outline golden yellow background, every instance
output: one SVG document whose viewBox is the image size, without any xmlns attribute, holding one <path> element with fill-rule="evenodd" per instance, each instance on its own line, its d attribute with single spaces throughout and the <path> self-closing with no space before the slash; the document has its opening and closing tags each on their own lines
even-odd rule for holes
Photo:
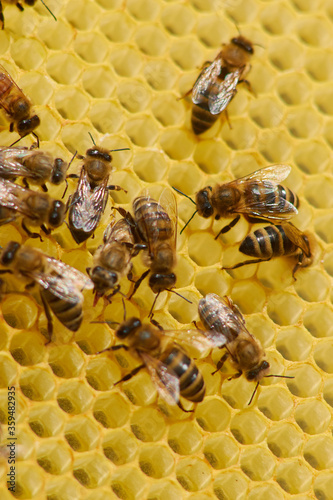
<svg viewBox="0 0 333 500">
<path fill-rule="evenodd" d="M 302 204 L 295 222 L 300 229 L 314 232 L 317 240 L 313 265 L 292 277 L 293 259 L 284 258 L 227 273 L 220 268 L 243 259 L 236 249 L 250 227 L 244 220 L 217 242 L 213 238 L 223 223 L 195 217 L 178 241 L 177 290 L 192 301 L 192 305 L 172 294 L 162 293 L 156 306 L 156 319 L 166 328 L 187 328 L 197 318 L 197 302 L 203 293 L 229 294 L 245 315 L 248 327 L 264 345 L 274 374 L 293 375 L 295 379 L 265 379 L 251 406 L 247 405 L 254 387 L 243 378 L 227 381 L 230 366 L 211 377 L 219 352 L 197 361 L 207 383 L 207 396 L 192 415 L 167 406 L 158 396 L 146 370 L 121 386 L 112 385 L 135 364 L 135 359 L 122 352 L 94 355 L 114 342 L 112 331 L 104 324 L 90 324 L 96 317 L 122 322 L 123 307 L 119 296 L 106 308 L 101 300 L 93 310 L 91 291 L 85 294 L 85 322 L 74 337 L 54 320 L 54 341 L 45 347 L 45 317 L 36 295 L 11 294 L 3 298 L 0 332 L 0 420 L 3 425 L 3 443 L 7 435 L 7 386 L 16 385 L 18 455 L 16 499 L 61 500 L 141 500 L 210 499 L 231 500 L 333 500 L 333 449 L 332 426 L 333 386 L 333 338 L 332 283 L 333 269 L 333 197 L 332 158 L 333 136 L 333 5 L 331 0 L 202 0 L 176 1 L 154 0 L 51 0 L 47 3 L 57 17 L 56 23 L 38 0 L 35 7 L 19 12 L 15 6 L 5 6 L 5 30 L 0 32 L 0 61 L 33 102 L 42 122 L 37 131 L 43 148 L 69 161 L 75 150 L 82 154 L 91 146 L 90 131 L 96 142 L 111 149 L 129 147 L 130 151 L 114 153 L 112 182 L 128 189 L 111 195 L 115 202 L 127 208 L 143 188 L 151 187 L 156 196 L 164 186 L 175 186 L 191 196 L 203 186 L 233 179 L 275 162 L 291 163 L 293 169 L 285 184 L 299 194 Z M 214 59 L 221 45 L 237 34 L 237 27 L 256 44 L 249 78 L 256 96 L 241 87 L 229 108 L 232 130 L 222 118 L 205 135 L 195 138 L 190 125 L 190 99 L 176 100 L 192 86 L 204 61 Z M 78 248 L 65 225 L 51 237 L 28 242 L 83 271 L 92 264 L 92 251 L 101 243 L 103 232 L 110 219 L 111 201 L 95 238 Z M 131 303 L 126 303 L 127 316 L 146 317 L 154 297 L 144 282 Z M 0 243 L 3 247 L 9 240 L 27 241 L 18 224 L 1 227 Z M 193 211 L 192 203 L 178 195 L 180 230 Z M 2 113 L 0 146 L 7 146 L 16 138 Z M 6 458 L 0 458 L 1 500 L 14 498 L 6 489 Z M 63 187 L 50 187 L 50 193 L 61 198 Z M 134 264 L 136 276 L 144 269 L 138 257 Z M 9 282 L 13 291 L 24 290 L 13 278 Z M 81 164 L 75 160 L 70 172 L 78 172 Z M 76 181 L 70 180 L 70 193 L 75 189 Z M 130 289 L 127 281 L 123 282 L 124 293 Z M 32 136 L 21 142 L 30 146 Z"/>
</svg>

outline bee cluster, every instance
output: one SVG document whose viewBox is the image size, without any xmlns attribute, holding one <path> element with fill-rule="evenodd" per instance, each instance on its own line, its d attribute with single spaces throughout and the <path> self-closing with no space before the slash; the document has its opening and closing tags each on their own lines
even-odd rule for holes
<svg viewBox="0 0 333 500">
<path fill-rule="evenodd" d="M 86 298 L 91 293 L 93 310 L 102 303 L 104 308 L 118 300 L 117 304 L 123 311 L 123 320 L 114 327 L 113 320 L 106 321 L 100 308 L 91 323 L 109 324 L 112 345 L 94 354 L 100 360 L 114 352 L 127 351 L 139 362 L 113 385 L 128 381 L 142 370 L 146 370 L 161 398 L 167 405 L 178 406 L 184 414 L 196 412 L 197 404 L 204 401 L 206 391 L 204 378 L 191 351 L 196 349 L 203 360 L 215 349 L 223 349 L 212 375 L 224 369 L 227 359 L 232 370 L 227 380 L 238 379 L 243 373 L 247 381 L 254 382 L 252 395 L 247 404 L 252 404 L 260 382 L 265 377 L 294 378 L 271 372 L 270 364 L 255 332 L 250 333 L 242 313 L 230 297 L 209 293 L 198 301 L 197 307 L 201 325 L 180 332 L 165 328 L 155 319 L 160 294 L 166 292 L 178 295 L 182 301 L 192 302 L 177 291 L 177 236 L 189 231 L 194 215 L 213 221 L 231 220 L 216 232 L 215 240 L 229 232 L 243 218 L 252 228 L 239 244 L 239 252 L 251 258 L 220 269 L 227 271 L 284 257 L 291 257 L 290 274 L 296 282 L 298 270 L 313 264 L 316 247 L 315 235 L 300 230 L 289 220 L 297 215 L 300 202 L 297 194 L 282 184 L 293 169 L 285 163 L 273 164 L 231 181 L 202 188 L 192 197 L 171 185 L 156 198 L 148 188 L 133 199 L 131 212 L 116 204 L 112 204 L 111 219 L 104 232 L 102 243 L 94 250 L 91 264 L 84 273 L 30 244 L 29 238 L 40 240 L 42 249 L 46 239 L 52 240 L 54 230 L 66 223 L 71 235 L 74 248 L 86 248 L 88 238 L 93 239 L 106 209 L 111 203 L 109 194 L 115 191 L 126 191 L 126 186 L 110 184 L 113 169 L 111 151 L 94 143 L 82 157 L 76 153 L 70 161 L 54 157 L 39 144 L 38 130 L 41 120 L 34 112 L 32 103 L 14 81 L 4 67 L 0 66 L 0 106 L 8 118 L 10 132 L 17 132 L 21 138 L 31 135 L 37 140 L 30 148 L 16 144 L 0 148 L 0 223 L 2 232 L 6 231 L 6 224 L 15 224 L 25 242 L 9 241 L 0 249 L 1 300 L 14 293 L 34 296 L 44 311 L 47 327 L 45 346 L 57 340 L 54 333 L 54 322 L 58 321 L 75 336 L 81 327 L 88 324 L 85 316 Z M 228 107 L 243 82 L 253 92 L 247 77 L 251 70 L 250 59 L 254 52 L 253 43 L 240 34 L 226 43 L 213 61 L 206 62 L 192 88 L 184 97 L 192 95 L 192 133 L 198 136 L 210 129 L 222 113 L 230 126 Z M 137 291 L 145 278 L 154 297 L 145 323 L 140 319 L 145 313 L 142 309 L 136 317 L 127 318 L 127 308 L 136 301 Z M 177 201 L 184 197 L 195 206 L 195 211 L 179 232 Z M 50 185 L 65 187 L 60 198 L 55 200 L 48 192 Z M 80 175 L 69 173 L 73 162 L 80 161 Z M 145 271 L 140 274 L 136 274 L 136 261 L 141 258 Z M 68 184 L 74 183 L 75 191 L 67 196 Z M 0 3 L 0 22 L 4 21 Z"/>
</svg>

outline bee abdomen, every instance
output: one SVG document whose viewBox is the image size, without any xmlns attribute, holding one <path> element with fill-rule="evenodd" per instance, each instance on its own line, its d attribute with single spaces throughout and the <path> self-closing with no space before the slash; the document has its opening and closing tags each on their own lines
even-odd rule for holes
<svg viewBox="0 0 333 500">
<path fill-rule="evenodd" d="M 77 331 L 79 328 L 83 319 L 82 306 L 81 302 L 72 303 L 61 299 L 56 296 L 48 290 L 43 289 L 41 292 L 44 298 L 52 311 L 61 323 L 67 328 L 72 331 Z"/>
<path fill-rule="evenodd" d="M 169 367 L 169 369 L 175 373 L 179 379 L 180 395 L 191 402 L 200 402 L 203 400 L 205 393 L 205 386 L 203 378 L 201 374 L 193 361 L 181 350 L 179 348 L 173 347 L 172 349 L 165 352 L 163 358 L 160 359 Z"/>
<path fill-rule="evenodd" d="M 240 252 L 244 253 L 245 255 L 267 259 L 274 257 L 285 255 L 288 255 L 295 252 L 297 248 L 286 235 L 282 226 L 280 224 L 275 226 L 267 226 L 259 229 L 250 234 L 244 239 L 239 248 Z"/>
<path fill-rule="evenodd" d="M 193 104 L 192 110 L 192 114 L 191 118 L 192 128 L 195 134 L 197 135 L 201 134 L 213 126 L 219 115 L 219 114 L 213 115 L 209 110 L 207 105 L 208 101 L 206 98 L 202 103 L 198 104 Z"/>
<path fill-rule="evenodd" d="M 155 239 L 163 240 L 172 237 L 173 231 L 171 220 L 168 214 L 158 202 L 147 197 L 140 197 L 133 201 L 133 207 L 140 234 L 144 240 Z"/>
<path fill-rule="evenodd" d="M 278 185 L 278 191 L 281 198 L 289 202 L 295 206 L 297 209 L 299 205 L 299 199 L 297 195 L 292 191 L 288 188 L 283 186 L 284 185 Z M 283 204 L 282 207 L 284 206 Z"/>
</svg>

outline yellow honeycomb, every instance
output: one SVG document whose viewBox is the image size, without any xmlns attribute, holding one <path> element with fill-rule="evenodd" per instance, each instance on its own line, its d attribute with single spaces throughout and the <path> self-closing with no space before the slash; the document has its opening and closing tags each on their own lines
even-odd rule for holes
<svg viewBox="0 0 333 500">
<path fill-rule="evenodd" d="M 300 195 L 301 207 L 295 222 L 301 230 L 311 230 L 317 238 L 314 265 L 297 273 L 297 282 L 292 279 L 293 260 L 284 258 L 227 272 L 220 269 L 243 259 L 237 248 L 250 227 L 244 219 L 218 241 L 213 240 L 222 223 L 195 217 L 178 241 L 177 288 L 192 304 L 166 292 L 157 299 L 156 318 L 166 329 L 188 328 L 198 318 L 197 303 L 203 293 L 229 294 L 245 315 L 248 327 L 264 345 L 274 374 L 290 374 L 294 379 L 264 379 L 251 406 L 247 406 L 254 386 L 243 378 L 227 381 L 230 365 L 212 377 L 219 351 L 197 361 L 207 383 L 207 395 L 192 415 L 167 406 L 160 398 L 145 369 L 120 387 L 112 385 L 134 366 L 135 358 L 122 352 L 95 355 L 115 342 L 109 326 L 90 322 L 96 319 L 123 321 L 123 307 L 119 295 L 106 307 L 101 299 L 94 309 L 91 291 L 85 295 L 85 322 L 74 337 L 54 319 L 54 342 L 45 346 L 46 319 L 36 294 L 26 295 L 15 293 L 5 296 L 1 305 L 0 366 L 0 420 L 6 445 L 8 413 L 8 387 L 16 386 L 16 435 L 17 439 L 16 492 L 10 493 L 6 486 L 8 467 L 5 456 L 0 457 L 0 499 L 68 500 L 181 500 L 284 500 L 333 500 L 333 448 L 332 425 L 333 389 L 333 210 L 332 150 L 333 146 L 333 3 L 326 0 L 46 0 L 58 21 L 54 22 L 40 1 L 21 12 L 13 5 L 5 5 L 5 30 L 0 32 L 0 61 L 33 101 L 42 123 L 38 130 L 42 148 L 69 161 L 75 150 L 82 154 L 91 146 L 89 131 L 97 142 L 110 149 L 129 147 L 130 151 L 114 153 L 113 182 L 127 189 L 111 195 L 115 202 L 127 209 L 143 187 L 152 187 L 157 194 L 164 186 L 175 186 L 191 196 L 203 186 L 239 177 L 271 163 L 284 162 L 292 164 L 292 172 L 285 184 Z M 204 61 L 213 59 L 221 46 L 237 33 L 237 28 L 256 45 L 249 77 L 256 97 L 242 87 L 228 108 L 232 129 L 222 117 L 203 136 L 195 137 L 190 126 L 191 106 L 189 99 L 177 100 L 190 89 Z M 95 237 L 78 248 L 65 225 L 41 242 L 30 239 L 29 243 L 83 271 L 91 265 L 93 252 L 101 242 L 113 206 L 110 202 Z M 126 303 L 127 316 L 147 317 L 154 296 L 145 282 L 131 302 Z M 27 240 L 18 223 L 0 228 L 0 246 L 11 240 Z M 194 210 L 187 199 L 177 195 L 181 228 Z M 0 146 L 10 145 L 17 136 L 8 132 L 8 122 L 1 112 Z M 61 198 L 63 187 L 50 186 L 50 194 Z M 133 264 L 138 277 L 143 268 L 139 256 Z M 73 161 L 71 172 L 79 172 L 80 161 Z M 12 290 L 20 292 L 20 283 L 11 280 Z M 21 144 L 31 145 L 33 137 L 26 137 Z M 70 193 L 75 189 L 76 181 L 70 180 Z M 125 294 L 130 284 L 123 282 Z"/>
</svg>

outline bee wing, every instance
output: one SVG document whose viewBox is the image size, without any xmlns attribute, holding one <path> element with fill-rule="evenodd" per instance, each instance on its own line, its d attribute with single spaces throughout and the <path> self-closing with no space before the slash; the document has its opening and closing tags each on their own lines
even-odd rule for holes
<svg viewBox="0 0 333 500">
<path fill-rule="evenodd" d="M 176 198 L 173 192 L 169 188 L 165 188 L 162 192 L 160 196 L 158 201 L 160 205 L 164 208 L 166 212 L 169 216 L 172 224 L 173 234 L 173 248 L 176 249 L 177 233 L 177 223 L 178 219 L 177 204 Z"/>
<path fill-rule="evenodd" d="M 36 214 L 29 208 L 25 201 L 25 197 L 30 190 L 24 188 L 14 183 L 4 179 L 0 179 L 0 205 L 7 208 L 12 209 L 24 215 L 29 218 L 34 219 L 36 218 Z"/>
<path fill-rule="evenodd" d="M 30 102 L 30 101 L 25 95 L 22 90 L 18 86 L 4 67 L 0 64 L 0 81 L 5 80 L 6 76 L 14 86 L 15 86 L 17 95 L 21 95 L 24 100 Z M 0 98 L 1 107 L 9 114 L 11 114 L 9 108 L 8 108 L 6 100 Z M 7 93 L 5 92 L 10 88 L 7 84 L 8 89 L 7 90 L 5 85 L 3 85 L 3 93 Z"/>
<path fill-rule="evenodd" d="M 92 190 L 85 171 L 83 167 L 80 177 L 77 189 L 74 195 L 70 212 L 70 217 L 74 227 L 87 232 L 93 232 L 97 225 L 103 213 L 107 199 L 108 192 L 107 187 L 108 178 L 101 184 L 93 188 Z"/>
<path fill-rule="evenodd" d="M 219 84 L 214 83 L 209 93 L 208 102 L 210 112 L 214 115 L 222 112 L 227 106 L 236 93 L 236 88 L 240 78 L 243 68 L 239 68 L 233 72 L 228 74 L 223 81 Z"/>
<path fill-rule="evenodd" d="M 22 159 L 31 154 L 30 150 L 26 148 L 0 148 L 0 177 L 8 175 L 11 176 L 21 176 L 29 178 L 34 176 L 34 173 L 26 167 L 20 163 L 19 159 Z"/>
<path fill-rule="evenodd" d="M 139 353 L 145 364 L 153 382 L 162 398 L 170 405 L 174 405 L 178 403 L 179 399 L 180 391 L 180 385 L 179 378 L 175 374 L 170 372 L 169 367 L 162 362 L 158 359 L 152 357 L 148 354 L 144 353 Z"/>
<path fill-rule="evenodd" d="M 76 269 L 58 260 L 51 257 L 46 257 L 47 263 L 47 269 L 43 272 L 39 272 L 33 273 L 33 279 L 44 288 L 51 291 L 57 297 L 71 303 L 77 303 L 82 299 L 82 295 L 81 291 L 84 289 L 92 289 L 93 285 L 92 280 Z"/>
<path fill-rule="evenodd" d="M 202 70 L 193 87 L 192 92 L 192 103 L 196 104 L 200 103 L 202 99 L 201 96 L 206 96 L 208 90 L 212 83 L 216 81 L 216 79 L 220 73 L 222 68 L 223 63 L 221 58 L 217 57 L 210 65 L 206 67 Z"/>
<path fill-rule="evenodd" d="M 212 343 L 208 340 L 206 336 L 206 332 L 202 331 L 198 329 L 189 329 L 187 330 L 182 330 L 178 331 L 172 330 L 163 330 L 163 336 L 168 337 L 168 339 L 172 340 L 177 343 L 187 344 L 191 347 L 193 347 L 201 353 L 205 352 L 208 349 L 212 348 Z"/>
<path fill-rule="evenodd" d="M 287 236 L 292 242 L 293 243 L 302 250 L 307 257 L 310 257 L 311 253 L 309 245 L 304 237 L 304 234 L 297 228 L 292 224 L 290 223 L 286 223 L 282 226 L 284 231 Z"/>
<path fill-rule="evenodd" d="M 287 178 L 291 170 L 291 166 L 286 164 L 276 164 L 257 170 L 246 176 L 240 178 L 231 182 L 244 183 L 251 181 L 258 181 L 256 182 L 265 181 L 269 181 L 277 184 L 281 182 L 286 178 Z"/>
<path fill-rule="evenodd" d="M 109 242 L 112 237 L 114 227 L 116 224 L 117 222 L 114 213 L 111 213 L 111 220 L 104 232 L 103 238 L 103 242 L 105 243 Z"/>
</svg>

